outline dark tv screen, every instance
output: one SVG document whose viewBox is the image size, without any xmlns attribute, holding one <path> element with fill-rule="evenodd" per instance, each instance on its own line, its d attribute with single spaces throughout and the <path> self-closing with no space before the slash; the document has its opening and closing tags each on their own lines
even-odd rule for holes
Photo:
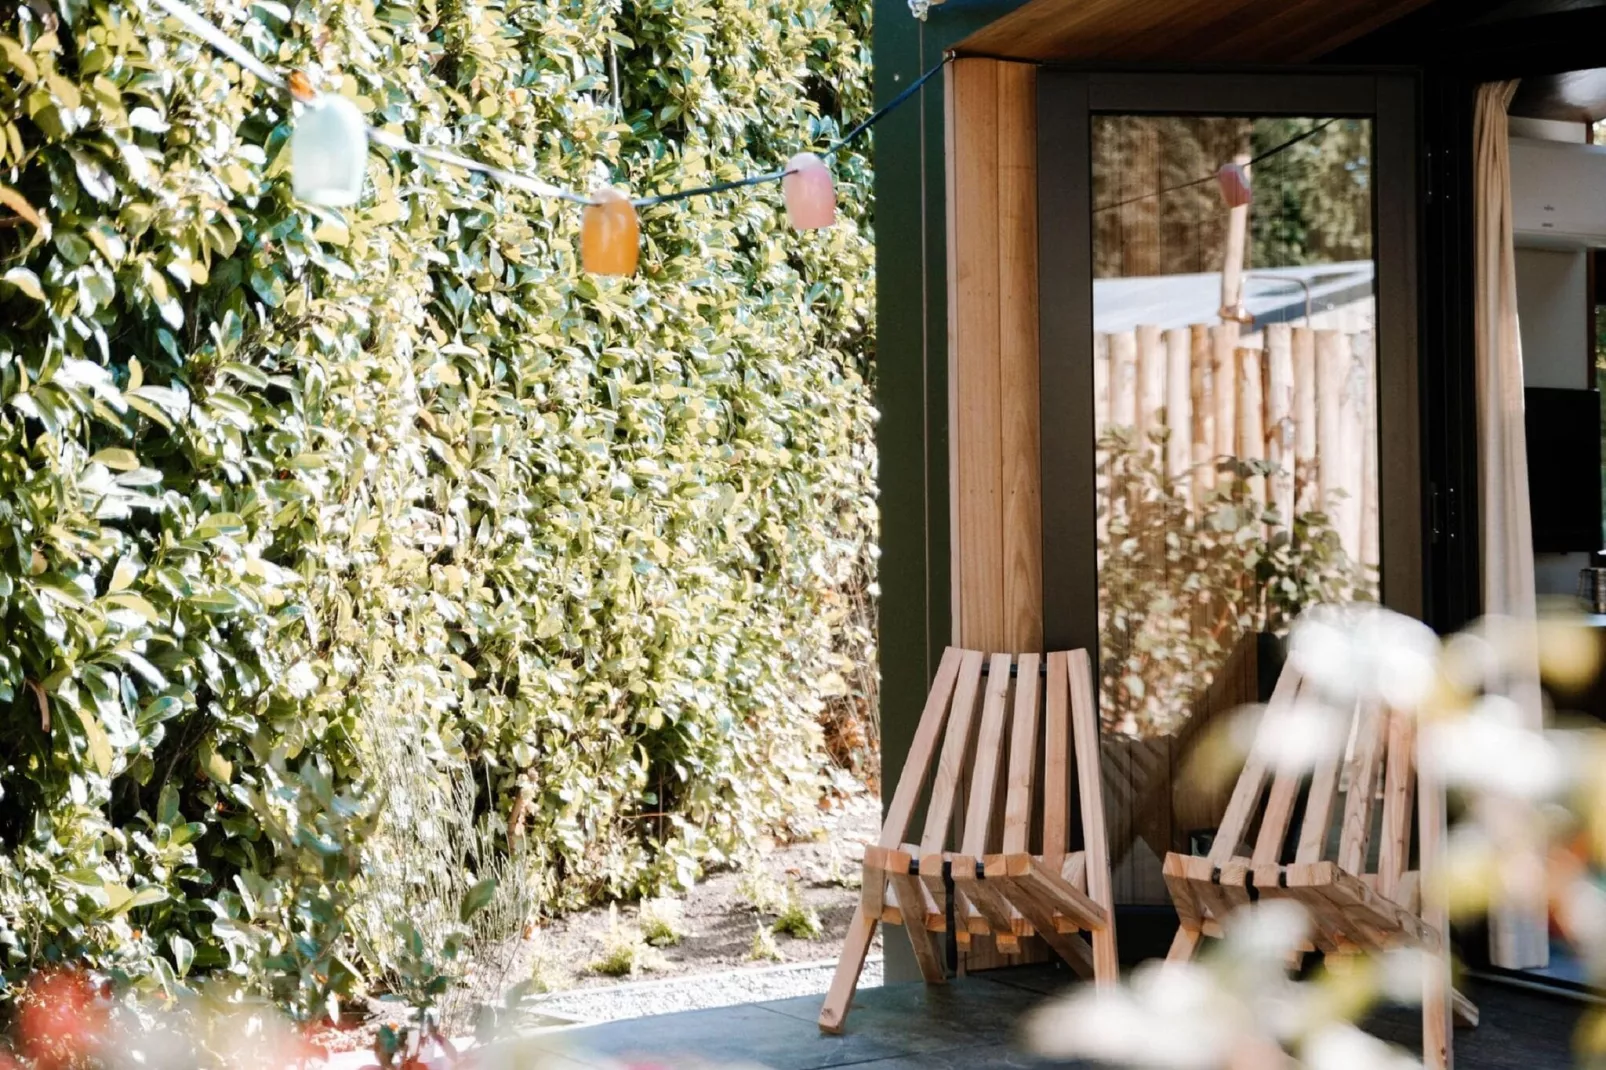
<svg viewBox="0 0 1606 1070">
<path fill-rule="evenodd" d="M 1534 550 L 1545 553 L 1599 552 L 1603 545 L 1601 408 L 1599 391 L 1546 388 L 1532 388 L 1525 391 L 1528 459 Z"/>
</svg>

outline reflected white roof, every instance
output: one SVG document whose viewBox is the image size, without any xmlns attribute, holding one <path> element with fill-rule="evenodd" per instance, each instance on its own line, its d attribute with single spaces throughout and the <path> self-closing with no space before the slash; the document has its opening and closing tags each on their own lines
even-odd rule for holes
<svg viewBox="0 0 1606 1070">
<path fill-rule="evenodd" d="M 1166 329 L 1219 322 L 1221 277 L 1220 272 L 1094 280 L 1095 330 L 1104 333 L 1130 330 L 1140 325 L 1154 325 Z M 1372 260 L 1288 268 L 1249 270 L 1245 284 L 1245 305 L 1255 319 L 1254 331 L 1272 323 L 1301 321 L 1307 314 L 1307 285 L 1311 312 L 1317 314 L 1368 301 L 1374 297 L 1375 266 Z"/>
</svg>

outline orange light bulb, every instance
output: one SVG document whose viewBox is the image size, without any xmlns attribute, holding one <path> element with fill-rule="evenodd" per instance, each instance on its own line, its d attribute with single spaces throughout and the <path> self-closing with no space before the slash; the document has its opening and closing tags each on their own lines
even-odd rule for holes
<svg viewBox="0 0 1606 1070">
<path fill-rule="evenodd" d="M 593 193 L 593 202 L 585 207 L 582 218 L 581 251 L 583 268 L 587 273 L 610 276 L 628 276 L 636 271 L 639 255 L 639 223 L 636 211 L 628 196 L 618 189 L 604 188 Z"/>
</svg>

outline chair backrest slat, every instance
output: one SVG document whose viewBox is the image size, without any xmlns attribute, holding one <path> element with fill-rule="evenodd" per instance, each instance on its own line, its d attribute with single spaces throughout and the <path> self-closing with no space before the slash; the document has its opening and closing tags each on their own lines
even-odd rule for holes
<svg viewBox="0 0 1606 1070">
<path fill-rule="evenodd" d="M 1408 713 L 1392 710 L 1389 721 L 1383 804 L 1382 841 L 1379 847 L 1378 890 L 1386 898 L 1399 902 L 1403 876 L 1409 861 L 1415 785 L 1414 781 L 1415 721 Z"/>
<path fill-rule="evenodd" d="M 1321 861 L 1328 841 L 1343 755 L 1336 752 L 1329 752 L 1320 756 L 1314 771 L 1307 797 L 1295 859 L 1296 864 L 1309 864 Z"/>
<path fill-rule="evenodd" d="M 961 842 L 961 854 L 978 859 L 987 853 L 988 839 L 996 797 L 1006 726 L 1012 659 L 1009 654 L 994 654 L 991 659 L 982 716 L 971 771 L 968 802 Z"/>
<path fill-rule="evenodd" d="M 1340 869 L 1357 876 L 1365 871 L 1370 841 L 1374 800 L 1381 777 L 1381 769 L 1388 732 L 1388 711 L 1373 702 L 1363 702 L 1354 761 L 1351 766 L 1340 845 L 1337 863 Z"/>
<path fill-rule="evenodd" d="M 1030 821 L 1033 809 L 1033 791 L 1037 762 L 1037 745 L 1042 689 L 1039 673 L 1042 661 L 1039 654 L 1022 654 L 1019 660 L 1011 736 L 1004 833 L 1002 849 L 1005 854 L 1026 853 L 1030 845 Z"/>
<path fill-rule="evenodd" d="M 1056 873 L 1069 849 L 1069 767 L 1070 707 L 1069 655 L 1062 653 L 1050 653 L 1047 659 L 1046 712 L 1043 796 L 1043 856 L 1045 864 Z M 1087 775 L 1097 776 L 1098 764 L 1096 758 Z"/>
<path fill-rule="evenodd" d="M 1085 650 L 1059 655 L 1064 662 L 1068 677 L 1084 843 L 1083 853 L 1087 894 L 1096 902 L 1113 911 L 1113 890 L 1107 838 L 1107 822 L 1103 802 L 1097 705 L 1092 679 L 1091 660 Z M 1113 983 L 1119 978 L 1119 963 L 1113 919 L 1093 936 L 1095 971 L 1102 983 Z M 1053 860 L 1054 871 L 1061 872 L 1059 860 Z"/>
<path fill-rule="evenodd" d="M 1281 861 L 1282 851 L 1289 829 L 1303 778 L 1302 770 L 1284 767 L 1277 770 L 1269 793 L 1251 861 L 1256 865 L 1276 864 Z"/>
<path fill-rule="evenodd" d="M 937 748 L 965 656 L 963 651 L 951 647 L 945 651 L 905 763 L 904 772 L 897 785 L 883 825 L 879 846 L 891 850 L 897 850 L 902 843 L 925 785 L 926 776 Z"/>
<path fill-rule="evenodd" d="M 942 749 L 932 786 L 920 848 L 922 857 L 943 852 L 947 839 L 955 801 L 965 770 L 965 763 L 980 685 L 984 654 L 968 651 L 964 654 Z"/>
<path fill-rule="evenodd" d="M 1213 865 L 1219 866 L 1235 855 L 1261 799 L 1269 770 L 1266 742 L 1275 725 L 1292 705 L 1299 685 L 1299 673 L 1292 667 L 1285 668 L 1276 686 L 1253 745 L 1225 812 L 1208 856 Z"/>
</svg>

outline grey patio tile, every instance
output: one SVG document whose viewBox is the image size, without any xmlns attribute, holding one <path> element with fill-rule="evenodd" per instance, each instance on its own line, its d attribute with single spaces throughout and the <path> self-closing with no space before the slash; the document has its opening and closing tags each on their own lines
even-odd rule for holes
<svg viewBox="0 0 1606 1070">
<path fill-rule="evenodd" d="M 611 1023 L 566 1032 L 541 1044 L 545 1050 L 562 1052 L 589 1065 L 607 1066 L 615 1059 L 646 1058 L 704 1061 L 719 1064 L 755 1064 L 774 1070 L 812 1070 L 853 1065 L 915 1053 L 920 1047 L 905 1042 L 897 1033 L 853 1033 L 839 1037 L 823 1036 L 812 1019 L 806 1021 L 757 1006 L 738 1006 Z"/>
<path fill-rule="evenodd" d="M 1042 1001 L 1040 994 L 966 977 L 933 987 L 918 983 L 864 990 L 858 993 L 846 1025 L 846 1036 L 878 1037 L 900 1045 L 909 1053 L 935 1052 L 986 1044 L 1003 1045 L 1013 1037 L 1021 1015 Z M 817 1022 L 821 1001 L 817 996 L 772 1002 L 762 1006 L 813 1026 Z"/>
<path fill-rule="evenodd" d="M 863 1064 L 853 1070 L 1058 1070 L 1079 1065 L 1049 1062 L 1007 1047 L 989 1045 L 923 1053 Z"/>
<path fill-rule="evenodd" d="M 1080 978 L 1066 966 L 1057 963 L 1008 968 L 976 975 L 976 979 L 1044 995 L 1058 994 L 1080 983 Z"/>
</svg>

